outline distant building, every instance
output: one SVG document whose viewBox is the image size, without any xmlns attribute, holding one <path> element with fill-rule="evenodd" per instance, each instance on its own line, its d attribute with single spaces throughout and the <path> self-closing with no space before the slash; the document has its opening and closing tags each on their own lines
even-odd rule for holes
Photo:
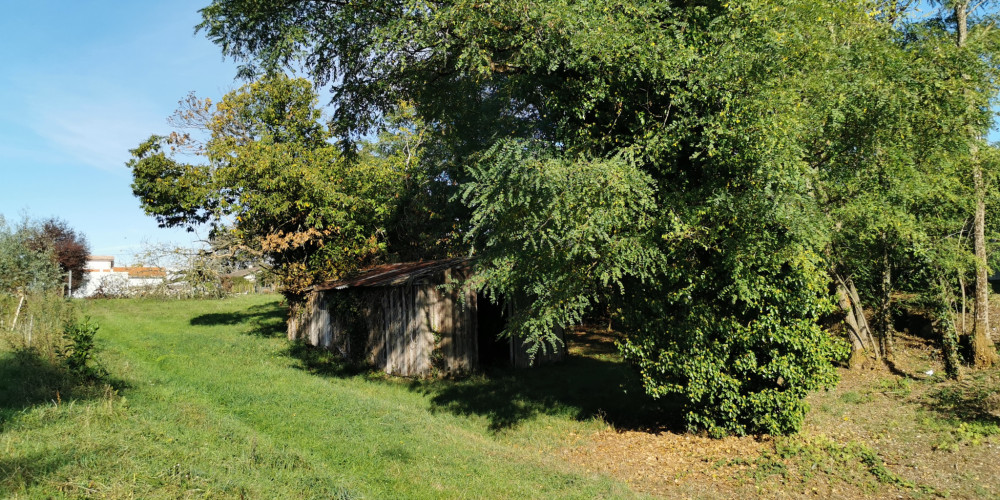
<svg viewBox="0 0 1000 500">
<path fill-rule="evenodd" d="M 74 293 L 74 297 L 91 297 L 96 295 L 109 296 L 125 296 L 130 295 L 140 290 L 158 286 L 166 280 L 166 272 L 165 268 L 136 266 L 130 267 L 116 267 L 114 256 L 88 256 L 85 272 L 85 283 Z"/>
</svg>

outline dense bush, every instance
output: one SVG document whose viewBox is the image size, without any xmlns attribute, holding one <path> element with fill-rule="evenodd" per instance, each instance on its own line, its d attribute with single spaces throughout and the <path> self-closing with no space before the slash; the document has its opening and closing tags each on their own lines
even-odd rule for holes
<svg viewBox="0 0 1000 500">
<path fill-rule="evenodd" d="M 0 294 L 16 294 L 49 290 L 59 286 L 62 279 L 60 269 L 52 249 L 44 245 L 35 244 L 42 235 L 39 227 L 27 220 L 14 227 L 9 226 L 1 215 L 0 217 Z"/>
<path fill-rule="evenodd" d="M 832 337 L 819 326 L 820 318 L 831 311 L 832 305 L 822 274 L 816 272 L 817 259 L 805 259 L 769 268 L 755 267 L 758 278 L 744 283 L 745 289 L 738 298 L 726 290 L 737 277 L 708 273 L 688 287 L 679 297 L 662 285 L 645 290 L 653 299 L 636 298 L 625 320 L 634 333 L 622 345 L 623 354 L 638 368 L 648 393 L 656 397 L 679 396 L 683 404 L 685 421 L 691 429 L 706 429 L 713 434 L 788 434 L 800 428 L 808 408 L 804 398 L 809 392 L 833 386 L 838 377 L 831 361 L 847 356 L 847 345 Z"/>
</svg>

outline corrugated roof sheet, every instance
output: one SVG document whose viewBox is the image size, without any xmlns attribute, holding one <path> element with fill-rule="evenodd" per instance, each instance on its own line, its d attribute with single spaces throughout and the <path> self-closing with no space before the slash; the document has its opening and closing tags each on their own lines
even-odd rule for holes
<svg viewBox="0 0 1000 500">
<path fill-rule="evenodd" d="M 452 268 L 465 267 L 471 262 L 471 258 L 457 258 L 427 261 L 411 262 L 381 265 L 363 270 L 354 276 L 340 280 L 315 286 L 314 290 L 320 291 L 353 287 L 395 286 L 414 282 L 421 278 Z"/>
</svg>

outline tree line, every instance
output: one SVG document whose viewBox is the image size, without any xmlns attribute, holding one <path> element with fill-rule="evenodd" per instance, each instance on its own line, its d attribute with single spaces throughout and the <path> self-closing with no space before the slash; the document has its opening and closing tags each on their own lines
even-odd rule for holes
<svg viewBox="0 0 1000 500">
<path fill-rule="evenodd" d="M 531 297 L 510 319 L 505 333 L 527 339 L 537 351 L 561 347 L 551 333 L 596 311 L 610 311 L 624 336 L 620 348 L 653 397 L 681 396 L 688 425 L 718 433 L 789 433 L 799 428 L 805 415 L 805 394 L 836 383 L 835 359 L 893 359 L 892 311 L 900 297 L 933 317 L 951 376 L 960 376 L 959 329 L 968 291 L 975 294 L 971 365 L 987 367 L 998 359 L 987 328 L 987 242 L 994 240 L 998 149 L 987 141 L 997 94 L 998 32 L 989 2 L 944 1 L 931 16 L 919 16 L 917 3 L 898 0 L 569 1 L 362 0 L 347 2 L 216 0 L 202 10 L 200 30 L 238 62 L 248 83 L 216 102 L 189 95 L 173 118 L 177 132 L 150 138 L 133 151 L 134 193 L 162 226 L 210 225 L 242 250 L 267 259 L 293 301 L 315 284 L 379 262 L 461 255 L 476 256 L 476 285 L 494 298 Z M 823 328 L 832 317 L 845 317 L 846 343 Z M 323 116 L 319 92 L 329 88 L 331 116 Z"/>
<path fill-rule="evenodd" d="M 26 219 L 12 225 L 0 214 L 0 294 L 22 296 L 29 293 L 42 293 L 62 288 L 67 293 L 77 289 L 84 284 L 86 263 L 90 250 L 86 237 L 70 227 L 65 221 L 54 217 L 40 221 Z"/>
</svg>

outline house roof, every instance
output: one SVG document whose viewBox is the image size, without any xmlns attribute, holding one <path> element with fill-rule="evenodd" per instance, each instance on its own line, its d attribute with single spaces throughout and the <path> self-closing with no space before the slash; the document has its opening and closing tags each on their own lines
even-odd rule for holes
<svg viewBox="0 0 1000 500">
<path fill-rule="evenodd" d="M 127 273 L 130 278 L 166 278 L 166 273 L 164 268 L 156 267 L 115 267 L 112 272 L 120 272 Z"/>
<path fill-rule="evenodd" d="M 96 256 L 92 255 L 87 257 L 88 262 L 89 261 L 106 261 L 113 262 L 115 258 L 112 256 Z"/>
<path fill-rule="evenodd" d="M 315 286 L 313 290 L 320 291 L 355 287 L 396 286 L 411 283 L 421 278 L 428 276 L 450 269 L 469 266 L 470 258 L 462 257 L 458 258 L 379 265 L 365 269 L 351 277 Z"/>
</svg>

